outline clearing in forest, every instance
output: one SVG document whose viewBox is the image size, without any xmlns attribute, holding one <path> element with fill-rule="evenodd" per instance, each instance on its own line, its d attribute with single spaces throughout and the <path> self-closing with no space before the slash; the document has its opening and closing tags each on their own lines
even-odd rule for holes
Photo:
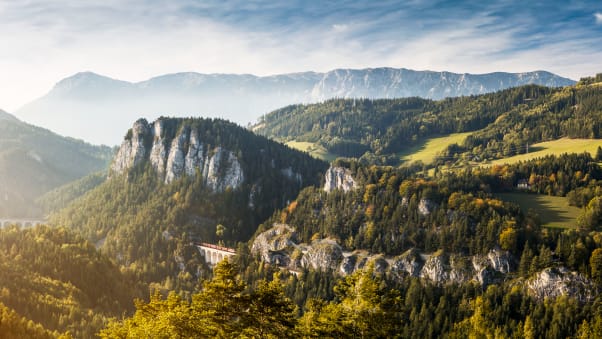
<svg viewBox="0 0 602 339">
<path fill-rule="evenodd" d="M 516 155 L 511 157 L 495 160 L 490 163 L 491 165 L 500 164 L 512 164 L 521 161 L 525 161 L 550 155 L 560 155 L 566 153 L 580 153 L 587 152 L 596 157 L 597 148 L 602 146 L 602 139 L 576 139 L 562 138 L 556 140 L 543 142 L 531 145 L 529 145 L 529 153 Z"/>
<path fill-rule="evenodd" d="M 561 197 L 527 193 L 501 193 L 497 195 L 500 199 L 518 204 L 525 214 L 531 208 L 538 214 L 543 226 L 555 228 L 576 228 L 577 218 L 581 212 L 580 208 L 573 206 L 569 206 L 567 198 Z"/>
</svg>

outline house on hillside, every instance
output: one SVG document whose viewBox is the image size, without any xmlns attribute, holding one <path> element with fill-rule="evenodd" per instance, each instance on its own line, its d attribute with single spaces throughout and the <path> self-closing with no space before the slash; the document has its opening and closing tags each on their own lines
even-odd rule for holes
<svg viewBox="0 0 602 339">
<path fill-rule="evenodd" d="M 520 179 L 517 184 L 516 187 L 517 189 L 522 190 L 529 190 L 530 188 L 530 187 L 529 183 L 527 179 Z"/>
</svg>

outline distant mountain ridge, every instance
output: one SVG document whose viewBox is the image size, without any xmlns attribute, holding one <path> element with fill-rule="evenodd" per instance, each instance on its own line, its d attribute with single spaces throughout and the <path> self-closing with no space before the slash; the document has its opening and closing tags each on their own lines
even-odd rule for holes
<svg viewBox="0 0 602 339">
<path fill-rule="evenodd" d="M 116 145 L 122 137 L 118 132 L 127 128 L 132 121 L 142 116 L 154 120 L 161 115 L 219 117 L 244 125 L 256 121 L 259 116 L 278 108 L 292 104 L 320 102 L 330 98 L 378 98 L 417 97 L 436 99 L 449 97 L 487 93 L 527 84 L 536 84 L 551 87 L 571 86 L 575 81 L 544 71 L 518 73 L 460 74 L 448 72 L 420 71 L 390 68 L 338 69 L 324 73 L 310 72 L 285 74 L 261 77 L 247 74 L 202 74 L 189 72 L 163 75 L 135 83 L 113 79 L 90 72 L 79 73 L 58 82 L 48 94 L 26 105 L 17 111 L 18 116 L 29 122 L 43 126 L 63 134 L 94 142 Z"/>
<path fill-rule="evenodd" d="M 35 202 L 36 198 L 53 189 L 94 172 L 106 169 L 113 152 L 109 147 L 91 145 L 82 141 L 60 136 L 48 130 L 25 123 L 8 113 L 0 110 L 0 202 L 0 215 L 4 217 L 42 217 L 42 212 Z"/>
<path fill-rule="evenodd" d="M 0 120 L 18 121 L 18 119 L 13 115 L 1 109 L 0 110 Z"/>
</svg>

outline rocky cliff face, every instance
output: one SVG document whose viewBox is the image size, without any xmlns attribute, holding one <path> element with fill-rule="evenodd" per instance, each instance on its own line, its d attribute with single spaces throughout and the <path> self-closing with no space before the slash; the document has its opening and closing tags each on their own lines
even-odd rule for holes
<svg viewBox="0 0 602 339">
<path fill-rule="evenodd" d="M 273 257 L 275 252 L 278 252 L 295 246 L 296 238 L 295 230 L 291 227 L 285 224 L 277 224 L 270 229 L 257 236 L 252 245 L 251 250 L 252 253 L 260 255 L 263 261 L 270 263 L 273 263 Z"/>
<path fill-rule="evenodd" d="M 240 162 L 233 152 L 219 146 L 212 148 L 208 147 L 202 143 L 197 130 L 188 126 L 182 126 L 173 138 L 168 138 L 165 128 L 164 121 L 160 119 L 150 124 L 143 118 L 134 123 L 130 133 L 123 142 L 111 166 L 112 173 L 121 174 L 143 162 L 147 159 L 162 181 L 169 183 L 185 175 L 192 176 L 201 175 L 205 183 L 212 191 L 220 192 L 228 188 L 236 189 L 244 182 L 244 174 Z"/>
<path fill-rule="evenodd" d="M 351 170 L 341 167 L 331 167 L 326 171 L 325 178 L 324 191 L 329 192 L 336 189 L 346 192 L 356 188 L 357 184 L 351 174 Z"/>
<path fill-rule="evenodd" d="M 411 249 L 400 255 L 389 259 L 381 254 L 371 254 L 366 251 L 345 252 L 337 242 L 331 239 L 318 239 L 309 244 L 298 244 L 295 229 L 289 225 L 277 224 L 272 228 L 258 235 L 252 245 L 252 253 L 259 255 L 266 262 L 293 270 L 297 270 L 303 267 L 324 271 L 331 270 L 343 275 L 347 275 L 371 265 L 376 272 L 388 272 L 399 281 L 408 277 L 418 277 L 436 284 L 476 282 L 483 286 L 498 282 L 506 274 L 512 271 L 515 266 L 515 260 L 509 252 L 495 249 L 484 255 L 467 257 L 438 251 L 434 253 L 422 253 L 415 249 Z"/>
<path fill-rule="evenodd" d="M 309 267 L 315 270 L 336 270 L 343 259 L 343 253 L 341 247 L 334 240 L 326 239 L 321 239 L 313 242 L 304 255 L 301 262 L 304 267 Z"/>
<path fill-rule="evenodd" d="M 150 132 L 148 123 L 144 119 L 134 122 L 129 139 L 124 140 L 111 166 L 113 172 L 120 174 L 129 168 L 137 166 L 144 158 L 147 151 L 147 148 L 145 144 L 145 138 Z"/>
</svg>

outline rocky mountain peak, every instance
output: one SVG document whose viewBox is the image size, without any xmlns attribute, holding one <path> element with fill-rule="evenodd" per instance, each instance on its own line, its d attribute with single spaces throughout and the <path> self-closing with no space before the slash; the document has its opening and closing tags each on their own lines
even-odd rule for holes
<svg viewBox="0 0 602 339">
<path fill-rule="evenodd" d="M 244 174 L 239 160 L 233 152 L 220 146 L 210 147 L 203 144 L 196 128 L 184 124 L 180 126 L 173 137 L 169 137 L 164 120 L 159 119 L 150 124 L 144 119 L 137 120 L 124 139 L 111 166 L 111 172 L 115 174 L 121 174 L 145 161 L 149 161 L 159 178 L 167 184 L 185 175 L 192 176 L 201 175 L 206 186 L 215 192 L 220 192 L 228 188 L 236 189 L 244 182 Z"/>
</svg>

